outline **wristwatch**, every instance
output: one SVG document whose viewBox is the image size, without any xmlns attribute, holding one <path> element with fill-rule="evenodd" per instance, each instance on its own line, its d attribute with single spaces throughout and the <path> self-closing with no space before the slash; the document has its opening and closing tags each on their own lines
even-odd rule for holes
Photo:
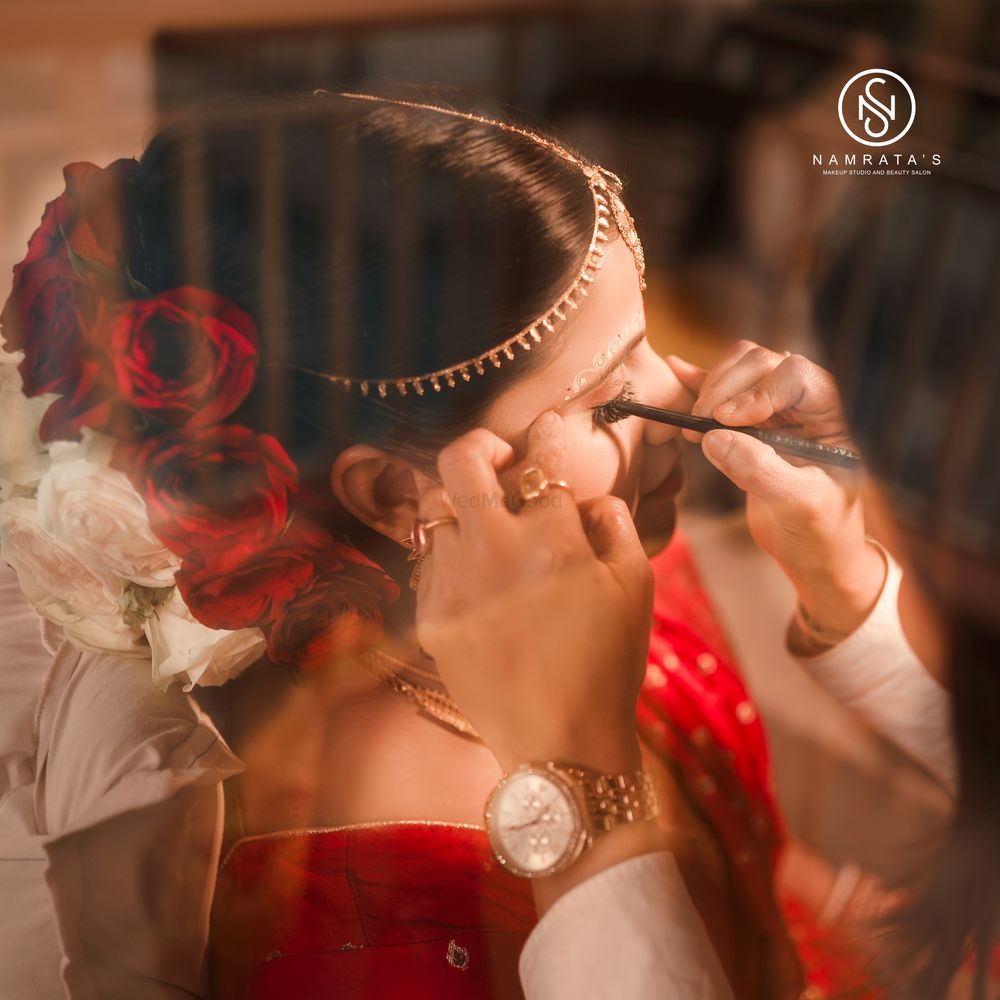
<svg viewBox="0 0 1000 1000">
<path fill-rule="evenodd" d="M 654 818 L 659 811 L 651 776 L 643 770 L 617 774 L 604 774 L 576 767 L 547 762 L 522 766 L 501 779 L 486 802 L 485 819 L 491 848 L 498 863 L 515 875 L 528 878 L 547 876 L 565 869 L 580 857 L 596 837 L 621 825 Z"/>
</svg>

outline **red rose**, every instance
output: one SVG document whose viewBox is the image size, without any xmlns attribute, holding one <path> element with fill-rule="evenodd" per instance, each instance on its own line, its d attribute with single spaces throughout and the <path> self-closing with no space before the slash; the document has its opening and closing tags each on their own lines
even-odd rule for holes
<svg viewBox="0 0 1000 1000">
<path fill-rule="evenodd" d="M 54 269 L 82 283 L 104 287 L 109 283 L 121 292 L 126 283 L 123 267 L 129 222 L 127 206 L 127 182 L 138 164 L 133 160 L 117 160 L 104 170 L 86 162 L 71 164 L 64 168 L 65 192 L 46 205 L 40 225 L 30 239 L 26 256 L 14 269 L 11 293 L 0 317 L 5 329 L 5 339 L 10 350 L 27 349 L 31 339 L 39 333 L 46 337 L 46 329 L 25 321 L 31 307 L 20 300 L 40 282 L 37 274 L 32 277 L 34 266 L 43 262 L 52 262 L 46 272 L 49 276 Z M 74 267 L 70 260 L 71 248 L 84 277 Z"/>
<path fill-rule="evenodd" d="M 106 348 L 102 350 L 92 340 L 90 329 L 105 306 L 90 288 L 78 281 L 68 260 L 48 256 L 35 262 L 22 271 L 20 294 L 9 303 L 5 318 L 20 335 L 16 338 L 25 354 L 19 366 L 25 396 L 31 397 L 52 393 L 58 396 L 45 413 L 39 432 L 43 441 L 79 440 L 81 427 L 88 426 L 109 431 L 114 418 L 128 419 L 113 400 Z"/>
<path fill-rule="evenodd" d="M 128 206 L 127 185 L 139 165 L 135 159 L 119 159 L 103 169 L 89 163 L 74 163 L 64 167 L 65 193 L 54 203 L 60 229 L 74 254 L 84 261 L 102 266 L 116 272 L 122 272 L 131 224 L 131 213 Z"/>
<path fill-rule="evenodd" d="M 64 169 L 65 192 L 46 206 L 39 228 L 30 238 L 26 258 L 15 267 L 11 293 L 0 316 L 8 349 L 25 351 L 20 370 L 26 396 L 54 393 L 60 396 L 45 415 L 41 431 L 44 440 L 79 437 L 82 425 L 104 426 L 112 418 L 104 346 L 87 342 L 101 305 L 101 296 L 110 286 L 119 292 L 128 284 L 122 270 L 128 221 L 126 188 L 136 161 L 119 160 L 103 170 L 91 164 L 71 164 Z"/>
<path fill-rule="evenodd" d="M 312 585 L 316 577 L 316 564 L 311 552 L 296 544 L 295 533 L 290 531 L 271 546 L 257 551 L 235 567 L 213 559 L 186 559 L 176 576 L 176 583 L 188 607 L 196 619 L 210 628 L 235 630 L 239 628 L 264 625 L 274 620 L 289 602 Z"/>
<path fill-rule="evenodd" d="M 286 530 L 270 548 L 259 550 L 238 566 L 195 558 L 185 561 L 175 580 L 192 614 L 208 627 L 230 629 L 271 626 L 269 644 L 277 662 L 299 662 L 302 657 L 327 656 L 332 649 L 346 648 L 350 635 L 366 636 L 371 628 L 381 628 L 380 602 L 390 603 L 398 597 L 399 589 L 383 570 L 351 546 L 336 541 L 297 513 Z M 326 635 L 336 622 L 335 635 Z M 348 619 L 356 623 L 348 629 Z"/>
<path fill-rule="evenodd" d="M 42 258 L 53 256 L 69 259 L 69 251 L 82 260 L 117 272 L 121 271 L 128 240 L 129 220 L 127 184 L 139 164 L 133 159 L 119 159 L 103 169 L 91 163 L 80 162 L 67 165 L 63 170 L 65 189 L 61 195 L 46 205 L 40 225 L 29 241 L 27 255 L 20 266 L 26 266 Z"/>
<path fill-rule="evenodd" d="M 99 365 L 95 361 L 85 359 L 81 361 L 72 391 L 55 399 L 44 412 L 39 428 L 39 436 L 42 441 L 49 442 L 60 440 L 81 440 L 81 428 L 109 429 L 114 422 L 113 415 L 127 421 L 127 416 L 118 410 L 106 391 Z"/>
<path fill-rule="evenodd" d="M 320 669 L 341 658 L 354 654 L 377 641 L 382 634 L 383 620 L 380 590 L 349 575 L 321 579 L 308 591 L 286 605 L 277 619 L 266 631 L 268 652 L 272 661 L 307 670 Z"/>
<path fill-rule="evenodd" d="M 97 312 L 97 301 L 92 292 L 77 280 L 71 265 L 65 259 L 45 258 L 22 270 L 19 294 L 11 296 L 4 313 L 5 334 L 9 348 L 26 352 L 20 367 L 25 394 L 30 397 L 47 393 L 73 393 L 78 382 L 85 346 L 85 335 Z"/>
<path fill-rule="evenodd" d="M 248 314 L 225 297 L 193 287 L 178 287 L 153 298 L 130 301 L 117 308 L 109 317 L 107 330 L 98 332 L 97 339 L 110 345 L 118 391 L 123 400 L 150 416 L 171 424 L 201 427 L 219 423 L 231 415 L 251 390 L 257 372 L 258 338 L 255 323 Z"/>
<path fill-rule="evenodd" d="M 146 502 L 152 528 L 165 545 L 185 560 L 212 561 L 216 568 L 239 565 L 252 554 L 270 546 L 286 528 L 290 494 L 297 489 L 297 469 L 277 439 L 239 425 L 225 425 L 203 430 L 184 429 L 153 436 L 140 446 L 118 446 L 113 465 L 127 473 Z"/>
<path fill-rule="evenodd" d="M 47 203 L 43 211 L 43 215 L 38 228 L 29 238 L 27 255 L 14 269 L 15 279 L 21 269 L 26 268 L 37 261 L 51 257 L 55 257 L 69 262 L 67 243 L 60 228 L 58 205 L 62 196 Z"/>
</svg>

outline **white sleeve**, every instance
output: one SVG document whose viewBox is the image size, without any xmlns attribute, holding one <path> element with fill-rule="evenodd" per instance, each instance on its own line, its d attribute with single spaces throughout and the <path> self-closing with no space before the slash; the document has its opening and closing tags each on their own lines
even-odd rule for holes
<svg viewBox="0 0 1000 1000">
<path fill-rule="evenodd" d="M 0 998 L 183 1000 L 208 996 L 206 961 L 209 915 L 223 833 L 223 780 L 243 769 L 208 716 L 177 686 L 164 694 L 151 684 L 151 661 L 80 651 L 69 644 L 59 628 L 41 620 L 23 596 L 13 570 L 0 562 L 0 943 Z"/>
<path fill-rule="evenodd" d="M 520 976 L 527 1000 L 659 1000 L 731 1000 L 733 994 L 672 854 L 660 851 L 633 858 L 598 873 L 567 892 L 544 915 L 529 937 L 520 957 Z"/>
<path fill-rule="evenodd" d="M 819 655 L 795 658 L 834 698 L 860 715 L 878 732 L 895 743 L 925 768 L 952 792 L 956 785 L 956 767 L 951 725 L 951 700 L 949 694 L 928 672 L 910 646 L 902 630 L 898 607 L 898 596 L 902 573 L 898 563 L 883 549 L 888 568 L 886 580 L 877 603 L 864 623 L 842 642 Z"/>
<path fill-rule="evenodd" d="M 41 744 L 37 804 L 48 831 L 43 844 L 49 865 L 46 877 L 63 953 L 61 972 L 67 995 L 74 1000 L 121 997 L 131 1000 L 161 1000 L 208 996 L 206 957 L 210 909 L 223 836 L 223 779 L 242 769 L 209 719 L 176 687 L 163 694 L 151 684 L 149 662 L 107 657 L 92 662 L 82 656 L 80 665 L 54 693 L 55 702 L 41 712 Z"/>
</svg>

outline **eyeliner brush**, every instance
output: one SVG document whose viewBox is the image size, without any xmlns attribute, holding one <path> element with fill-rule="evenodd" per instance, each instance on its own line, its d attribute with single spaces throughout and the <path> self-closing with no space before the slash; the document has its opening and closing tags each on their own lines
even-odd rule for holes
<svg viewBox="0 0 1000 1000">
<path fill-rule="evenodd" d="M 702 433 L 718 429 L 736 431 L 753 437 L 770 445 L 777 451 L 825 464 L 854 469 L 859 469 L 862 457 L 848 448 L 825 444 L 777 431 L 749 426 L 729 426 L 710 418 L 697 417 L 690 414 L 655 407 L 625 399 L 614 403 L 614 409 L 623 414 L 630 414 L 654 421 Z"/>
</svg>

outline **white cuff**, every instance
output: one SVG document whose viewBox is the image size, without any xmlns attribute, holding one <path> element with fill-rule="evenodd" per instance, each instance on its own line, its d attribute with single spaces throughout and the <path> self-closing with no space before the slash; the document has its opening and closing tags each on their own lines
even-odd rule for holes
<svg viewBox="0 0 1000 1000">
<path fill-rule="evenodd" d="M 665 850 L 636 857 L 603 870 L 567 892 L 545 914 L 529 937 L 520 957 L 520 973 L 526 1000 L 603 1000 L 662 1000 L 731 1000 L 733 994 L 699 916 L 692 903 L 673 855 Z"/>
<path fill-rule="evenodd" d="M 838 701 L 855 711 L 880 733 L 897 744 L 950 790 L 955 788 L 956 768 L 951 728 L 951 700 L 949 694 L 928 672 L 910 646 L 902 630 L 898 607 L 898 596 L 902 573 L 898 564 L 882 546 L 878 546 L 887 561 L 887 576 L 878 600 L 868 617 L 854 632 L 837 645 L 815 656 L 796 656 L 797 661 Z"/>
</svg>

